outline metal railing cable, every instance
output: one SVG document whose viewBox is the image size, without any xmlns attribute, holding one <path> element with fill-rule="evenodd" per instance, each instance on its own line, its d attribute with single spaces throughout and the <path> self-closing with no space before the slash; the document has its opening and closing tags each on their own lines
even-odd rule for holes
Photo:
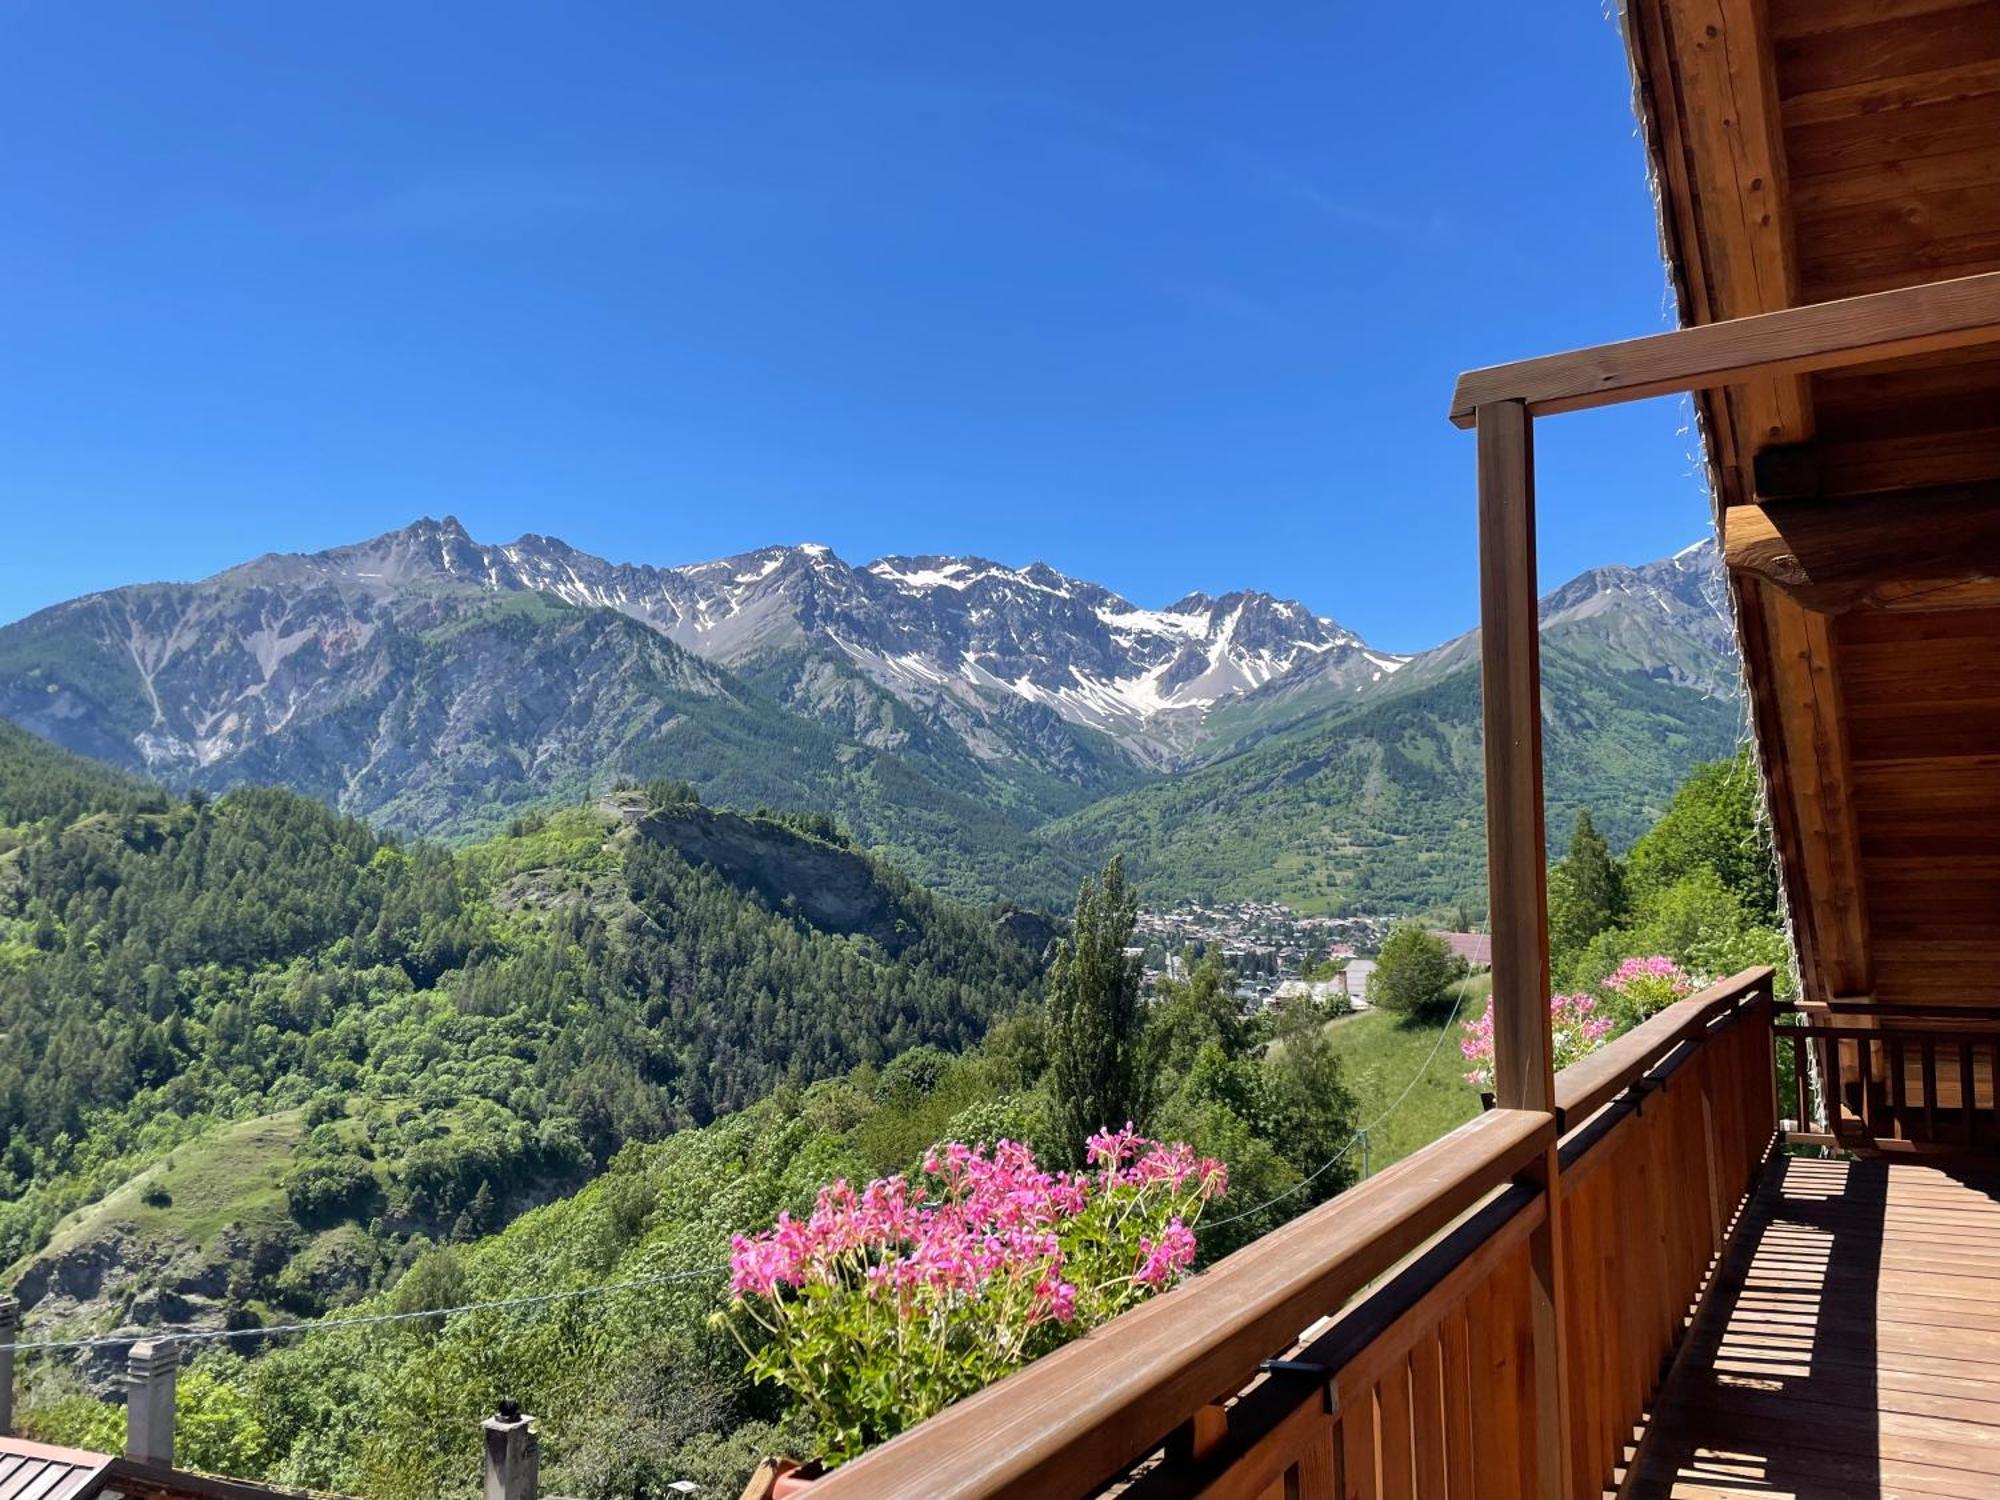
<svg viewBox="0 0 2000 1500">
<path fill-rule="evenodd" d="M 207 1343 L 281 1336 L 449 1317 L 482 1311 L 531 1306 L 716 1276 L 730 1271 L 728 1263 L 570 1289 L 478 1301 L 453 1306 L 217 1330 L 159 1330 L 69 1339 L 56 1339 L 0 1344 L 0 1352 L 64 1351 L 129 1345 L 140 1342 Z"/>
<path fill-rule="evenodd" d="M 1450 1013 L 1421 1065 L 1394 1100 L 1367 1124 L 1356 1129 L 1332 1156 L 1309 1174 L 1261 1203 L 1218 1220 L 1202 1219 L 1197 1227 L 1203 1230 L 1218 1229 L 1254 1216 L 1303 1190 L 1343 1160 L 1354 1147 L 1393 1116 L 1425 1077 L 1453 1026 L 1464 1003 L 1464 992 L 1461 986 Z"/>
</svg>

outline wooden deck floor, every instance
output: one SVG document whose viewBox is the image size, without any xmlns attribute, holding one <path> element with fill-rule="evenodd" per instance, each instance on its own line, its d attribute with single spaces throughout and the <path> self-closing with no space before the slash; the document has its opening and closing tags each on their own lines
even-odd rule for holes
<svg viewBox="0 0 2000 1500">
<path fill-rule="evenodd" d="M 1970 1172 L 1916 1164 L 1779 1159 L 1771 1164 L 1745 1215 L 1712 1297 L 1661 1399 L 1642 1469 L 1629 1494 L 1646 1500 L 1747 1497 L 1846 1500 L 1850 1497 L 2000 1497 L 2000 1171 Z"/>
</svg>

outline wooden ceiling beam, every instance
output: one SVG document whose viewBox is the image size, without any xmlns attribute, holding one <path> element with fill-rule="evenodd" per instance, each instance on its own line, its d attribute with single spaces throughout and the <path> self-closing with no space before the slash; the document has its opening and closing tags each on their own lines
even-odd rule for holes
<svg viewBox="0 0 2000 1500">
<path fill-rule="evenodd" d="M 1459 427 L 1470 427 L 1479 405 L 1511 400 L 1523 402 L 1537 416 L 1621 403 L 1656 395 L 1746 385 L 1774 377 L 1850 367 L 1941 350 L 2000 344 L 2000 272 L 1989 273 L 1752 315 L 1464 373 L 1454 393 L 1450 419 Z M 1810 417 L 1801 409 L 1758 434 L 1759 443 L 1800 441 L 1806 435 Z"/>
<path fill-rule="evenodd" d="M 1708 316 L 1687 321 L 1712 323 L 1791 307 L 1798 301 L 1799 273 L 1787 188 L 1788 165 L 1766 0 L 1662 0 L 1674 39 L 1677 71 L 1708 278 Z M 1710 405 L 1726 409 L 1736 453 L 1747 453 L 1772 442 L 1799 441 L 1811 435 L 1814 426 L 1810 387 L 1801 374 L 1774 373 L 1718 394 Z"/>
<path fill-rule="evenodd" d="M 1723 515 L 1724 558 L 1732 571 L 1753 575 L 1787 592 L 1798 604 L 1825 612 L 1840 612 L 1893 599 L 1902 600 L 1923 589 L 2000 580 L 2000 480 L 1985 483 L 1833 499 L 1775 497 L 1729 508 Z"/>
</svg>

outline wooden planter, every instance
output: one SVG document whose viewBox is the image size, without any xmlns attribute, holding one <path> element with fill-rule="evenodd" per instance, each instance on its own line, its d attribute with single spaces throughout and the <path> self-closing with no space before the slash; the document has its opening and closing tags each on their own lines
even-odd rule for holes
<svg viewBox="0 0 2000 1500">
<path fill-rule="evenodd" d="M 773 1457 L 762 1461 L 754 1471 L 739 1500 L 791 1500 L 808 1494 L 811 1487 L 825 1472 L 819 1463 L 802 1464 L 796 1459 Z"/>
</svg>

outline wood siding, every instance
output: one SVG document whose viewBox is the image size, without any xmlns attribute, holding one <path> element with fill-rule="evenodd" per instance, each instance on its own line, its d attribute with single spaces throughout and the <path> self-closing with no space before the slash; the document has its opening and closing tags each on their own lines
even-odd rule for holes
<svg viewBox="0 0 2000 1500">
<path fill-rule="evenodd" d="M 2000 1007 L 2000 988 L 1967 949 L 2000 917 L 2000 836 L 1981 832 L 2000 808 L 2000 560 L 1975 540 L 1989 517 L 2000 532 L 2000 361 L 1990 346 L 1923 353 L 1797 377 L 1795 388 L 1755 380 L 1699 398 L 1776 837 L 1809 1000 L 1863 997 L 1912 1006 Z M 2000 0 L 1625 0 L 1626 30 L 1662 197 L 1662 224 L 1684 324 L 1697 325 L 2000 272 Z M 1837 514 L 1881 533 L 1899 511 L 1909 528 L 1972 538 L 1965 550 L 1889 544 L 1816 580 L 1766 499 L 1793 507 L 1856 501 Z M 1796 526 L 1799 536 L 1823 537 L 1826 520 Z M 1788 487 L 1759 494 L 1760 475 Z"/>
</svg>

